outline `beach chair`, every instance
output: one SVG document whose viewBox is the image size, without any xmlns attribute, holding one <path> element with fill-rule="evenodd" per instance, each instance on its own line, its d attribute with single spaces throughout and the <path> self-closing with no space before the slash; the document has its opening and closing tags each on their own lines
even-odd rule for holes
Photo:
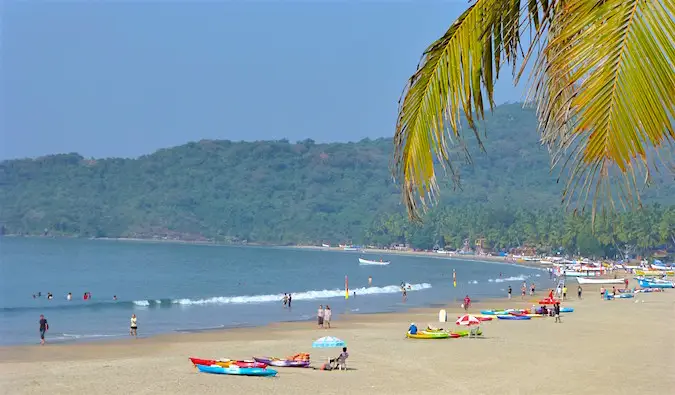
<svg viewBox="0 0 675 395">
<path fill-rule="evenodd" d="M 330 360 L 330 364 L 331 370 L 347 370 L 346 359 L 347 359 L 345 356 L 341 355 L 338 357 Z"/>
</svg>

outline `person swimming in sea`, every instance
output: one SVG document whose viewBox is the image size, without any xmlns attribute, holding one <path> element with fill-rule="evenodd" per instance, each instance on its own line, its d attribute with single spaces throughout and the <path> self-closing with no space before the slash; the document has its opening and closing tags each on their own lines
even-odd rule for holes
<svg viewBox="0 0 675 395">
<path fill-rule="evenodd" d="M 66 297 L 66 298 L 68 301 L 72 300 L 72 293 L 69 292 Z"/>
</svg>

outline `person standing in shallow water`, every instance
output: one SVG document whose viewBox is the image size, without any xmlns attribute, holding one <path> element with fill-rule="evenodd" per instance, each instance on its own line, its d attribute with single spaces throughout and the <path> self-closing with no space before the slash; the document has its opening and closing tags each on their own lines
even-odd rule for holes
<svg viewBox="0 0 675 395">
<path fill-rule="evenodd" d="M 45 345 L 45 336 L 46 332 L 49 328 L 48 322 L 44 316 L 45 315 L 40 315 L 39 324 L 39 329 L 41 341 L 41 345 Z"/>
<path fill-rule="evenodd" d="M 288 307 L 291 308 L 292 300 L 292 296 L 289 292 L 288 297 Z"/>
<path fill-rule="evenodd" d="M 137 337 L 137 318 L 135 314 L 132 314 L 130 321 L 130 335 L 136 337 Z"/>
<path fill-rule="evenodd" d="M 283 302 L 283 306 L 284 308 L 287 307 L 288 303 L 288 294 L 286 293 L 284 293 L 284 295 L 282 299 Z"/>
</svg>

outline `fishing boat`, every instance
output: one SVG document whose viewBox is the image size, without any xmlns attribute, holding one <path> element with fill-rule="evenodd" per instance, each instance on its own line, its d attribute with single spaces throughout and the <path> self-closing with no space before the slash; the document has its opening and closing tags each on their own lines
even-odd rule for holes
<svg viewBox="0 0 675 395">
<path fill-rule="evenodd" d="M 640 287 L 647 288 L 675 288 L 675 283 L 674 283 L 670 281 L 656 280 L 638 279 L 638 284 L 639 282 Z"/>
<path fill-rule="evenodd" d="M 390 261 L 381 261 L 383 260 L 377 261 L 369 260 L 361 258 L 359 258 L 359 263 L 362 265 L 389 265 L 390 263 Z"/>
<path fill-rule="evenodd" d="M 619 279 L 601 279 L 587 278 L 577 277 L 576 280 L 577 280 L 579 284 L 624 284 L 625 280 L 623 278 Z"/>
<path fill-rule="evenodd" d="M 674 276 L 675 272 L 671 271 L 651 270 L 635 270 L 635 274 L 639 276 L 652 277 L 660 277 L 664 275 L 669 276 Z"/>
</svg>

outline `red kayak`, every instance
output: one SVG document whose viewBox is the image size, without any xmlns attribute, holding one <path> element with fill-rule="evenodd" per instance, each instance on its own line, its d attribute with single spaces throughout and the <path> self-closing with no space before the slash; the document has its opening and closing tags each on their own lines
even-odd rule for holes
<svg viewBox="0 0 675 395">
<path fill-rule="evenodd" d="M 196 364 L 208 366 L 215 365 L 224 366 L 235 365 L 241 368 L 265 368 L 268 366 L 266 364 L 254 361 L 244 360 L 231 360 L 223 361 L 203 359 L 190 357 L 190 360 L 195 366 Z"/>
<path fill-rule="evenodd" d="M 475 317 L 480 321 L 492 321 L 493 319 L 493 317 L 479 316 Z M 459 315 L 457 318 L 461 318 Z"/>
<path fill-rule="evenodd" d="M 551 305 L 560 303 L 560 300 L 547 298 L 546 299 L 540 300 L 537 302 L 542 305 L 547 305 L 551 304 Z"/>
</svg>

